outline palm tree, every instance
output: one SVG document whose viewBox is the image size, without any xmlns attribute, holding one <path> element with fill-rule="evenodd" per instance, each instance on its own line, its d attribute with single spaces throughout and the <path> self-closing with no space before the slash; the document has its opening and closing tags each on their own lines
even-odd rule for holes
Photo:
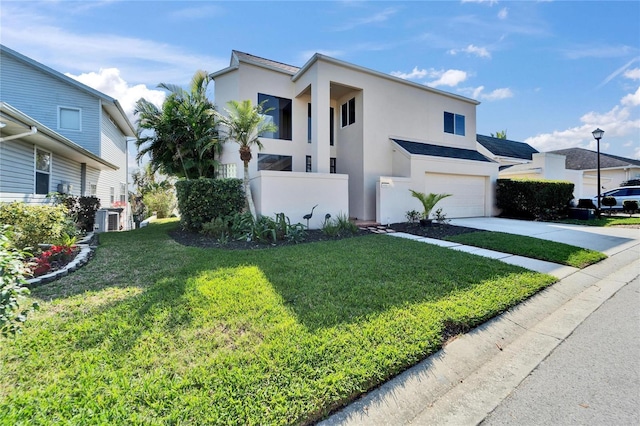
<svg viewBox="0 0 640 426">
<path fill-rule="evenodd" d="M 138 150 L 137 161 L 149 153 L 154 171 L 159 170 L 168 175 L 188 178 L 199 177 L 215 177 L 215 169 L 217 165 L 216 155 L 220 154 L 221 146 L 218 136 L 213 103 L 205 96 L 210 77 L 205 71 L 199 70 L 194 74 L 188 92 L 177 85 L 162 83 L 157 86 L 170 92 L 160 108 L 143 98 L 136 103 L 135 114 L 139 116 L 138 123 L 138 137 L 136 143 Z M 151 130 L 152 134 L 143 135 L 143 130 Z"/>
<path fill-rule="evenodd" d="M 234 140 L 239 146 L 240 157 L 244 165 L 244 181 L 243 179 L 247 207 L 254 219 L 257 217 L 254 204 L 251 193 L 248 165 L 252 158 L 251 146 L 256 145 L 260 151 L 264 147 L 258 137 L 264 133 L 277 131 L 277 126 L 272 122 L 267 120 L 265 114 L 271 110 L 271 108 L 263 110 L 264 101 L 254 106 L 250 100 L 245 100 L 241 102 L 233 100 L 227 103 L 227 108 L 225 108 L 226 116 L 216 112 L 219 121 L 227 130 L 226 138 Z"/>
<path fill-rule="evenodd" d="M 452 195 L 453 194 L 435 194 L 433 193 L 427 194 L 409 189 L 413 197 L 419 200 L 423 206 L 423 212 L 422 216 L 424 220 L 428 220 L 430 215 L 431 211 L 438 202 L 443 199 Z"/>
</svg>

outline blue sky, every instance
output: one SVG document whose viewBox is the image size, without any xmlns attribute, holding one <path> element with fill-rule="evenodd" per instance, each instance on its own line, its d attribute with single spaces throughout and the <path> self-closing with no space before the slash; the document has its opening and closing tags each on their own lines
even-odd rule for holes
<svg viewBox="0 0 640 426">
<path fill-rule="evenodd" d="M 212 72 L 228 66 L 232 48 L 300 67 L 316 52 L 478 100 L 477 132 L 485 135 L 506 129 L 509 139 L 527 142 L 541 151 L 573 147 L 596 148 L 591 133 L 597 126 L 606 131 L 600 145 L 603 152 L 640 159 L 640 1 L 421 1 L 399 2 L 377 1 L 285 1 L 281 2 L 213 1 L 3 1 L 0 10 L 0 43 L 117 98 L 130 115 L 136 100 L 142 96 L 159 104 L 165 95 L 155 87 L 161 82 L 186 85 L 197 68 Z"/>
</svg>

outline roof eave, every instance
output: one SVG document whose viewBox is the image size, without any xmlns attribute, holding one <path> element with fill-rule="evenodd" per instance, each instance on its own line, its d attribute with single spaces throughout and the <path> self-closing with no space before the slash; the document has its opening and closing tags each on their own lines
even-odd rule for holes
<svg viewBox="0 0 640 426">
<path fill-rule="evenodd" d="M 459 100 L 476 105 L 479 105 L 481 102 L 470 98 L 433 88 L 425 85 L 413 82 L 381 72 L 353 64 L 324 55 L 316 52 L 312 57 L 298 72 L 293 75 L 292 81 L 296 81 L 308 70 L 312 67 L 315 62 L 322 60 L 329 63 L 372 75 L 423 90 L 433 93 L 445 96 Z"/>
</svg>

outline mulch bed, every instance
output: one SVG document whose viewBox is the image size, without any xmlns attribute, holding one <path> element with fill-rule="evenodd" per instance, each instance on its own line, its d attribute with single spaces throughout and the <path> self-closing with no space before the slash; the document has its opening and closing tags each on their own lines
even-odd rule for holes
<svg viewBox="0 0 640 426">
<path fill-rule="evenodd" d="M 291 245 L 295 245 L 296 243 L 287 241 L 278 241 L 274 243 L 261 243 L 250 241 L 236 241 L 230 240 L 225 244 L 221 244 L 216 238 L 207 236 L 202 234 L 181 229 L 177 229 L 170 232 L 170 236 L 177 242 L 183 245 L 188 246 L 204 248 L 220 248 L 230 250 L 248 250 L 272 248 Z M 390 224 L 389 227 L 397 232 L 403 232 L 426 237 L 440 239 L 450 236 L 473 232 L 484 232 L 477 229 L 437 223 L 427 227 L 423 227 L 419 224 L 401 223 Z M 297 244 L 324 241 L 331 241 L 346 238 L 351 238 L 370 234 L 371 232 L 367 230 L 359 230 L 358 234 L 340 237 L 330 237 L 326 235 L 320 230 L 308 230 L 304 241 L 297 243 Z"/>
</svg>

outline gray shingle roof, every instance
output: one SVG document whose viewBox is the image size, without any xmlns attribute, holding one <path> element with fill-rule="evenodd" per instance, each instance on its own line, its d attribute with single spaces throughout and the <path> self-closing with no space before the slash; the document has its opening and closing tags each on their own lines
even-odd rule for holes
<svg viewBox="0 0 640 426">
<path fill-rule="evenodd" d="M 597 152 L 581 148 L 569 148 L 560 150 L 550 151 L 550 153 L 562 155 L 566 156 L 566 168 L 576 170 L 592 170 L 597 169 Z M 640 160 L 633 159 L 607 154 L 600 152 L 600 168 L 610 168 L 630 166 L 640 166 Z"/>
<path fill-rule="evenodd" d="M 409 141 L 391 138 L 394 142 L 411 154 L 423 155 L 461 159 L 488 162 L 493 162 L 475 150 L 450 147 Z"/>
<path fill-rule="evenodd" d="M 525 143 L 504 139 L 481 135 L 477 134 L 476 137 L 477 142 L 483 146 L 496 156 L 522 159 L 527 160 L 532 160 L 532 155 L 539 152 L 536 149 Z"/>
<path fill-rule="evenodd" d="M 286 72 L 290 74 L 294 74 L 298 72 L 301 68 L 294 66 L 271 60 L 235 50 L 231 52 L 240 60 L 242 60 L 269 67 L 278 69 Z"/>
</svg>

